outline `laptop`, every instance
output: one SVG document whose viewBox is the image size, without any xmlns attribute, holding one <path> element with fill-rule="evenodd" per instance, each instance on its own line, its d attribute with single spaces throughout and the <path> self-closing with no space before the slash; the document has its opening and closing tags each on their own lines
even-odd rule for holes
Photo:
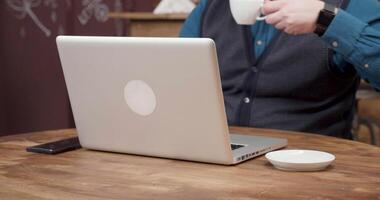
<svg viewBox="0 0 380 200">
<path fill-rule="evenodd" d="M 88 149 L 131 154 L 174 159 L 229 165 L 236 164 L 287 145 L 287 139 L 230 134 L 226 118 L 215 44 L 212 39 L 200 38 L 154 38 L 108 37 L 57 36 L 57 45 L 80 142 L 83 147 Z"/>
</svg>

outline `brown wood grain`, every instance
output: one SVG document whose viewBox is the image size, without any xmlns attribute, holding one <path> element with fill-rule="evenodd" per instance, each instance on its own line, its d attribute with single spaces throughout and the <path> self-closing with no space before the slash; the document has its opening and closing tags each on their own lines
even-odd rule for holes
<svg viewBox="0 0 380 200">
<path fill-rule="evenodd" d="M 109 17 L 112 18 L 129 20 L 129 36 L 136 37 L 178 37 L 179 33 L 184 22 L 188 15 L 189 14 L 154 14 L 150 12 L 114 12 L 109 14 Z"/>
<path fill-rule="evenodd" d="M 129 28 L 130 32 L 129 36 L 136 37 L 178 37 L 182 26 L 182 21 L 132 21 L 130 22 L 130 26 Z"/>
<path fill-rule="evenodd" d="M 25 151 L 25 147 L 76 135 L 75 130 L 64 130 L 32 133 L 0 138 L 0 198 L 9 200 L 16 199 L 109 199 L 235 199 L 239 200 L 252 199 L 314 199 L 318 200 L 333 199 L 353 199 L 357 200 L 380 199 L 380 148 L 361 143 L 322 136 L 281 131 L 243 128 L 232 128 L 231 131 L 244 134 L 283 137 L 289 140 L 288 149 L 313 149 L 331 152 L 338 158 L 328 170 L 319 172 L 287 172 L 276 170 L 262 157 L 251 160 L 236 166 L 225 166 L 120 154 L 101 152 L 82 149 L 54 156 L 29 153 Z"/>
<path fill-rule="evenodd" d="M 187 17 L 190 14 L 185 13 L 169 14 L 154 14 L 150 12 L 111 12 L 107 15 L 111 18 L 125 19 L 134 20 L 177 20 L 184 21 Z"/>
<path fill-rule="evenodd" d="M 183 23 L 188 15 L 189 14 L 161 14 L 157 15 L 150 12 L 114 12 L 109 14 L 109 18 L 124 19 L 129 20 L 129 36 L 136 37 L 178 37 L 180 31 Z"/>
</svg>

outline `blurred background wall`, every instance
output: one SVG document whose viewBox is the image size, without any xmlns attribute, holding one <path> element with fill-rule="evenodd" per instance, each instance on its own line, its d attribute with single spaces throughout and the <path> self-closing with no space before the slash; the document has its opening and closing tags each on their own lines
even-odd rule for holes
<svg viewBox="0 0 380 200">
<path fill-rule="evenodd" d="M 159 0 L 1 0 L 0 5 L 0 135 L 3 135 L 41 130 L 56 129 L 74 127 L 74 125 L 65 84 L 55 43 L 55 37 L 61 34 L 74 35 L 123 36 L 128 35 L 128 21 L 109 19 L 108 13 L 114 11 L 152 11 Z"/>
<path fill-rule="evenodd" d="M 151 12 L 160 0 L 1 0 L 0 5 L 0 136 L 4 135 L 44 130 L 68 128 L 76 127 L 73 120 L 65 84 L 55 43 L 55 37 L 60 34 L 75 35 L 120 36 L 129 36 L 129 28 L 137 27 L 125 19 L 112 19 L 107 16 L 109 12 Z M 354 124 L 357 140 L 380 144 L 379 126 L 380 122 L 380 93 L 374 95 L 372 89 L 365 89 L 363 95 L 359 92 L 357 99 L 359 111 L 359 116 Z M 175 34 L 177 30 L 172 30 L 173 26 L 159 25 L 161 29 Z M 148 25 L 139 24 L 138 27 L 150 33 Z"/>
</svg>

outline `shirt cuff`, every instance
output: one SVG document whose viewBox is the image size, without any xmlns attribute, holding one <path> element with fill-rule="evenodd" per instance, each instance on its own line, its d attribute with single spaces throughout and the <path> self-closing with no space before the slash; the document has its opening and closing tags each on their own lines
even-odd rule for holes
<svg viewBox="0 0 380 200">
<path fill-rule="evenodd" d="M 350 55 L 355 49 L 355 45 L 359 39 L 363 29 L 369 25 L 361 21 L 355 17 L 349 14 L 345 11 L 340 9 L 329 26 L 324 34 L 321 39 L 328 43 L 329 46 L 337 52 L 341 54 L 345 57 L 350 57 Z"/>
</svg>

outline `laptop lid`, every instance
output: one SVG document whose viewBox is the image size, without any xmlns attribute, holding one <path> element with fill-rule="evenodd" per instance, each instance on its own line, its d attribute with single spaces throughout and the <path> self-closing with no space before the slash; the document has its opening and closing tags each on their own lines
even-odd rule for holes
<svg viewBox="0 0 380 200">
<path fill-rule="evenodd" d="M 91 149 L 170 158 L 213 163 L 232 164 L 232 155 L 222 92 L 215 45 L 211 39 L 199 38 L 144 38 L 60 36 L 56 40 L 80 141 L 83 147 Z"/>
</svg>

